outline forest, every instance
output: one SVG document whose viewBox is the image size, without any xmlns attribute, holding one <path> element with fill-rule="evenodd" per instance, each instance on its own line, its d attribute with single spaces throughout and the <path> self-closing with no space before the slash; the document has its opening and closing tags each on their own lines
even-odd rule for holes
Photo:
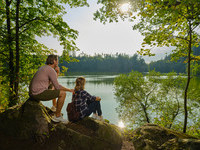
<svg viewBox="0 0 200 150">
<path fill-rule="evenodd" d="M 142 72 L 147 72 L 148 70 L 148 66 L 145 62 L 144 59 L 141 58 L 136 54 L 132 56 L 131 57 L 125 54 L 117 54 L 113 55 L 109 54 L 104 54 L 100 55 L 100 54 L 94 56 L 90 56 L 85 54 L 83 56 L 73 57 L 78 60 L 80 61 L 76 62 L 72 62 L 68 63 L 65 61 L 59 65 L 67 67 L 68 69 L 67 73 L 75 72 L 92 73 L 101 73 L 99 72 L 106 73 L 126 73 L 131 71 L 132 70 L 136 70 Z"/>
<path fill-rule="evenodd" d="M 139 55 L 135 53 L 132 57 L 126 54 L 117 54 L 119 53 L 113 54 L 97 54 L 93 56 L 91 56 L 83 53 L 79 55 L 72 58 L 78 59 L 76 60 L 78 61 L 69 63 L 66 61 L 60 63 L 60 66 L 63 66 L 69 69 L 65 73 L 65 75 L 77 73 L 94 73 L 92 74 L 98 73 L 96 74 L 102 73 L 106 74 L 111 73 L 115 74 L 124 73 L 128 73 L 132 71 L 132 70 L 137 71 L 144 73 L 153 70 L 163 73 L 168 73 L 173 71 L 179 73 L 186 73 L 186 65 L 187 65 L 184 61 L 187 59 L 183 57 L 178 60 L 177 61 L 173 60 L 173 55 L 169 55 L 164 57 L 166 58 L 157 61 L 153 61 L 148 64 L 144 62 L 146 61 Z M 200 54 L 200 47 L 194 47 L 193 50 L 195 55 L 199 56 Z M 193 74 L 197 75 L 198 77 L 200 74 L 200 68 L 195 69 L 197 70 L 193 70 Z"/>
</svg>

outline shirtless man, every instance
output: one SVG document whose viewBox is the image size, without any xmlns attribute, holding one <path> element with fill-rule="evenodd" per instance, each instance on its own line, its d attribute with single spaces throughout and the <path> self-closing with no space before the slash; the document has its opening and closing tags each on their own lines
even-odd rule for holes
<svg viewBox="0 0 200 150">
<path fill-rule="evenodd" d="M 30 84 L 29 89 L 29 93 L 30 97 L 36 100 L 40 101 L 44 101 L 51 100 L 57 98 L 58 98 L 56 107 L 56 111 L 55 116 L 53 116 L 52 120 L 56 122 L 62 122 L 66 123 L 68 121 L 62 118 L 61 111 L 62 107 L 63 107 L 66 96 L 66 91 L 74 93 L 73 92 L 74 90 L 73 89 L 69 89 L 65 87 L 64 87 L 58 83 L 57 76 L 55 69 L 56 68 L 58 67 L 58 56 L 56 55 L 49 55 L 46 61 L 46 65 L 40 67 L 33 77 Z M 50 84 L 51 82 L 54 88 L 55 89 L 49 89 Z"/>
</svg>

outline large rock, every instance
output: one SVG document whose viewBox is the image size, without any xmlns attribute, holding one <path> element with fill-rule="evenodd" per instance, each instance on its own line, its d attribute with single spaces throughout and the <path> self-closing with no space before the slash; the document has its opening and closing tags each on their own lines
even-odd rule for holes
<svg viewBox="0 0 200 150">
<path fill-rule="evenodd" d="M 90 118 L 86 118 L 76 123 L 72 123 L 70 122 L 66 124 L 60 123 L 55 124 L 51 121 L 51 117 L 48 109 L 46 108 L 40 103 L 29 100 L 21 106 L 17 106 L 8 110 L 0 114 L 0 150 L 19 150 L 17 149 L 24 150 L 82 150 L 117 150 L 121 149 L 122 141 L 122 136 L 120 130 L 115 126 L 104 122 L 104 123 Z"/>
<path fill-rule="evenodd" d="M 175 138 L 173 139 L 172 139 L 163 144 L 161 147 L 158 148 L 161 150 L 169 150 L 173 149 L 174 150 L 200 150 L 200 140 L 198 139 L 187 139 Z"/>
<path fill-rule="evenodd" d="M 133 132 L 133 136 L 132 140 L 135 148 L 135 150 L 199 150 L 200 148 L 200 140 L 197 139 L 186 134 L 181 133 L 153 124 L 147 124 L 143 126 L 138 128 Z"/>
</svg>

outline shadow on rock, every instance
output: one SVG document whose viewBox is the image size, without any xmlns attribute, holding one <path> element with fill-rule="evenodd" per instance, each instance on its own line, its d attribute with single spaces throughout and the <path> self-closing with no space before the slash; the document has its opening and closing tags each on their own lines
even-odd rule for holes
<svg viewBox="0 0 200 150">
<path fill-rule="evenodd" d="M 53 123 L 51 120 L 51 115 L 49 109 L 42 105 L 42 103 L 28 100 L 22 105 L 16 106 L 7 110 L 0 114 L 0 150 L 10 150 L 8 149 L 16 150 L 20 150 L 24 149 L 29 150 L 42 150 L 46 149 L 51 150 L 105 150 L 120 150 L 122 145 L 122 135 L 120 130 L 114 125 L 99 121 L 89 118 L 84 119 L 75 123 L 70 122 L 66 124 L 60 123 Z"/>
</svg>

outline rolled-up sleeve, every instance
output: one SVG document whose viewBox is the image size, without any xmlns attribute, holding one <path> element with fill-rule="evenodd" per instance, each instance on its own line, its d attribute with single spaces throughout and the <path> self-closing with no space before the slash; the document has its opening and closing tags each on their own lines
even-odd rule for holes
<svg viewBox="0 0 200 150">
<path fill-rule="evenodd" d="M 52 83 L 54 87 L 54 88 L 58 90 L 59 88 L 60 90 L 62 86 L 58 83 L 57 76 L 57 75 L 54 69 L 53 68 L 49 74 L 49 78 Z"/>
</svg>

